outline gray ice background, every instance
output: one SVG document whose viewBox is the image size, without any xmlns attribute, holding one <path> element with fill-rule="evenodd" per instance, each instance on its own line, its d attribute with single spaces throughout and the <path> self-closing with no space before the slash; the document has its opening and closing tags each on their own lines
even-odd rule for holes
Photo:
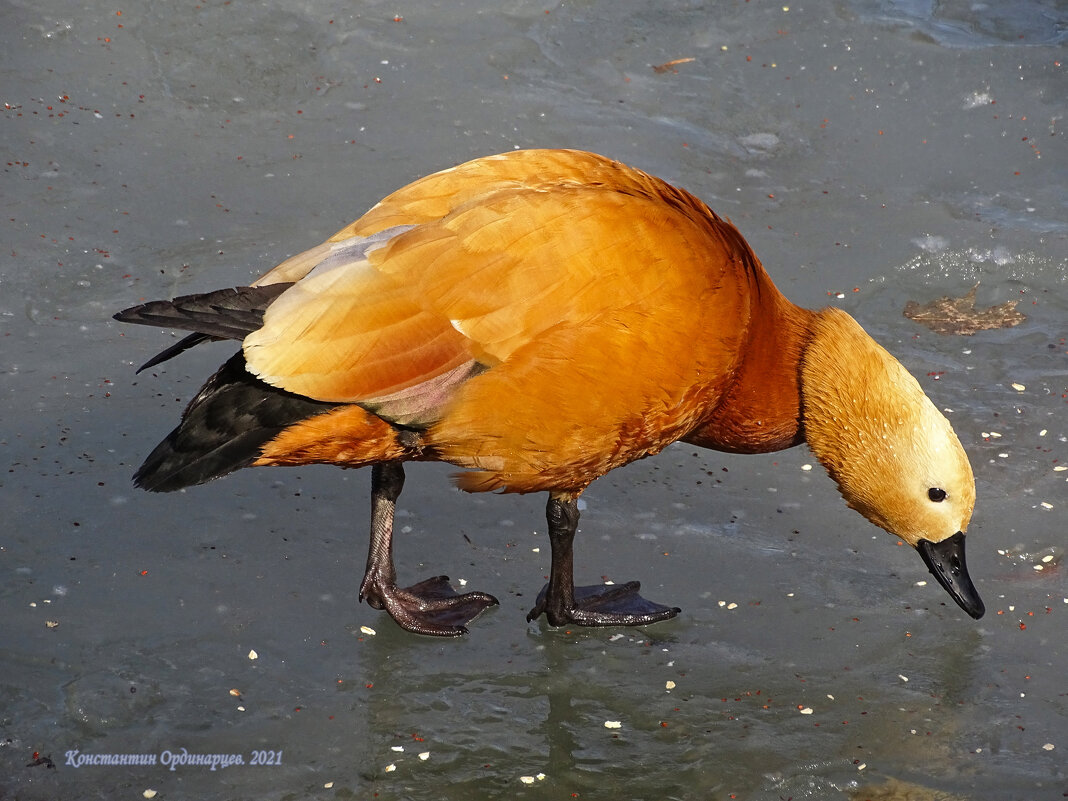
<svg viewBox="0 0 1068 801">
<path fill-rule="evenodd" d="M 1068 587 L 1061 562 L 1068 525 L 1068 462 L 1068 69 L 1068 6 L 1051 0 L 992 3 L 889 0 L 684 2 L 473 0 L 469 2 L 88 2 L 8 0 L 0 5 L 0 231 L 0 799 L 332 799 L 1061 799 L 1068 789 Z M 842 306 L 903 361 L 953 422 L 977 472 L 978 503 L 968 539 L 971 571 L 990 611 L 981 622 L 966 617 L 933 582 L 916 555 L 848 510 L 806 448 L 753 458 L 678 447 L 609 475 L 587 491 L 576 565 L 580 580 L 641 578 L 646 596 L 684 608 L 676 621 L 637 630 L 560 631 L 523 621 L 549 565 L 541 496 L 463 496 L 450 486 L 448 465 L 414 466 L 402 499 L 397 563 L 407 581 L 442 572 L 502 599 L 458 642 L 413 637 L 355 599 L 365 557 L 369 475 L 328 468 L 249 470 L 210 485 L 163 497 L 133 490 L 128 477 L 233 345 L 208 345 L 138 377 L 132 368 L 174 340 L 174 333 L 115 324 L 110 314 L 137 301 L 241 284 L 355 219 L 381 196 L 420 175 L 495 151 L 541 146 L 594 149 L 685 186 L 739 225 L 784 293 L 803 306 Z M 902 316 L 904 302 L 962 294 L 978 282 L 981 306 L 1017 299 L 1025 324 L 966 337 L 937 336 Z M 65 754 L 181 754 L 283 753 L 277 766 L 79 766 Z M 27 767 L 37 752 L 57 765 Z"/>
</svg>

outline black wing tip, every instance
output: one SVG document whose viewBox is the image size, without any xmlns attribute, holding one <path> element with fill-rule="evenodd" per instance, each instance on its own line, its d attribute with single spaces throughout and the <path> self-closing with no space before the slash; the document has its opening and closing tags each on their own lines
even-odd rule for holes
<svg viewBox="0 0 1068 801">
<path fill-rule="evenodd" d="M 139 305 L 126 308 L 112 315 L 112 319 L 120 322 L 129 323 L 135 323 L 139 322 L 137 315 L 143 308 L 145 304 L 139 304 Z"/>
<path fill-rule="evenodd" d="M 140 368 L 138 372 L 173 357 L 184 350 L 207 339 L 227 339 L 239 341 L 262 326 L 265 311 L 274 300 L 291 286 L 291 281 L 260 286 L 230 288 L 204 293 L 180 296 L 172 300 L 158 300 L 131 306 L 112 315 L 119 322 L 193 331 L 194 336 L 185 338 L 174 347 L 166 350 Z"/>
<path fill-rule="evenodd" d="M 134 374 L 139 374 L 143 371 L 174 358 L 189 349 L 206 341 L 217 339 L 206 334 L 196 333 L 188 335 L 173 345 L 158 353 L 139 367 Z"/>
</svg>

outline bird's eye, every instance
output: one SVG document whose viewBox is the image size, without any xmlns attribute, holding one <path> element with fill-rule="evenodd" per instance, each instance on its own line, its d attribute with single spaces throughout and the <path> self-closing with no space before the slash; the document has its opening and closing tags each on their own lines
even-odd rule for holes
<svg viewBox="0 0 1068 801">
<path fill-rule="evenodd" d="M 935 487 L 928 490 L 928 496 L 931 501 L 936 502 L 941 502 L 945 500 L 947 496 L 946 490 Z"/>
</svg>

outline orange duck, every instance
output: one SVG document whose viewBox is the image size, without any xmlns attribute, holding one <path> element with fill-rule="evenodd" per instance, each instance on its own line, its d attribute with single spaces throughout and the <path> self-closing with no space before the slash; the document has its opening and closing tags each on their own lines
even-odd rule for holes
<svg viewBox="0 0 1068 801">
<path fill-rule="evenodd" d="M 545 614 L 551 625 L 641 625 L 673 617 L 681 610 L 642 599 L 638 584 L 574 587 L 572 547 L 579 516 L 577 499 L 590 483 L 614 468 L 660 451 L 675 440 L 737 454 L 775 451 L 805 442 L 834 479 L 849 506 L 916 549 L 939 582 L 966 612 L 978 619 L 985 610 L 965 567 L 964 536 L 975 503 L 971 464 L 950 425 L 904 368 L 841 309 L 805 310 L 779 293 L 739 231 L 690 194 L 631 167 L 591 153 L 563 150 L 527 150 L 486 157 L 425 177 L 392 194 L 323 244 L 288 259 L 249 286 L 142 304 L 115 315 L 117 320 L 194 331 L 145 365 L 151 367 L 207 339 L 234 339 L 243 345 L 190 402 L 177 428 L 155 449 L 135 475 L 136 484 L 150 491 L 169 491 L 205 482 L 246 466 L 322 464 L 372 468 L 370 549 L 359 597 L 415 633 L 452 636 L 497 599 L 482 592 L 456 594 L 444 576 L 398 588 L 392 553 L 392 525 L 407 460 L 445 461 L 464 469 L 455 480 L 464 491 L 546 492 L 552 572 L 527 619 Z"/>
</svg>

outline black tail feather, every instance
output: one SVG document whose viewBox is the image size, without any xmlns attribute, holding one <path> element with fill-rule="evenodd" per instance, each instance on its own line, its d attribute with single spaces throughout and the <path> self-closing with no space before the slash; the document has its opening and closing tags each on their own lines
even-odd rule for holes
<svg viewBox="0 0 1068 801">
<path fill-rule="evenodd" d="M 209 481 L 251 464 L 260 455 L 262 446 L 287 427 L 304 419 L 336 408 L 339 404 L 317 401 L 270 386 L 247 371 L 243 354 L 239 351 L 209 379 L 186 409 L 178 426 L 154 449 L 133 477 L 136 485 L 150 491 L 172 491 Z"/>
</svg>

